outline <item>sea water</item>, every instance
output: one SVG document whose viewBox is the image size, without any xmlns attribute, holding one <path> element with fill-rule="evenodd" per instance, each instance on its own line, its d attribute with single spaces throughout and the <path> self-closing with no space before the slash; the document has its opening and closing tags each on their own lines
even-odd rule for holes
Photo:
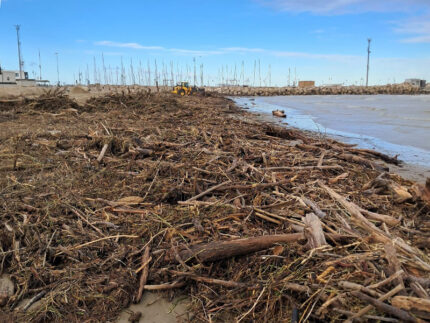
<svg viewBox="0 0 430 323">
<path fill-rule="evenodd" d="M 407 163 L 430 167 L 430 95 L 343 95 L 321 96 L 285 96 L 263 97 L 246 97 L 232 98 L 239 106 L 248 108 L 251 112 L 271 114 L 273 110 L 280 109 L 285 111 L 287 118 L 282 120 L 289 126 L 316 132 L 322 136 L 328 136 L 338 140 L 356 145 L 360 148 L 374 149 L 392 156 L 398 155 L 399 159 Z"/>
</svg>

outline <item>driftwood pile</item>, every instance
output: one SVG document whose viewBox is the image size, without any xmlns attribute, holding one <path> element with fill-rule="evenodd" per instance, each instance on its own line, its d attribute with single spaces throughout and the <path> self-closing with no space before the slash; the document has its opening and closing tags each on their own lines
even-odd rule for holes
<svg viewBox="0 0 430 323">
<path fill-rule="evenodd" d="M 91 100 L 82 107 L 57 92 L 34 100 L 0 103 L 0 126 L 8 132 L 0 132 L 0 288 L 0 321 L 113 321 L 131 302 L 138 302 L 146 291 L 162 291 L 171 296 L 180 292 L 189 296 L 191 321 L 286 322 L 357 320 L 392 322 L 403 321 L 420 322 L 430 319 L 430 204 L 430 184 L 418 185 L 389 173 L 390 164 L 400 164 L 397 159 L 373 151 L 355 148 L 317 135 L 313 136 L 259 122 L 222 97 L 180 97 L 143 93 L 111 95 Z"/>
</svg>

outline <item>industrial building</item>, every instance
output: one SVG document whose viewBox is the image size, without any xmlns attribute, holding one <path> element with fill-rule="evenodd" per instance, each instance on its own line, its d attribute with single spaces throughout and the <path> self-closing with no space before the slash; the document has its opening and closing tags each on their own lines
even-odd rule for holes
<svg viewBox="0 0 430 323">
<path fill-rule="evenodd" d="M 28 77 L 28 73 L 23 71 L 20 74 L 20 71 L 16 71 L 4 70 L 0 67 L 0 86 L 4 87 L 5 86 L 14 86 L 18 85 L 23 86 L 35 86 L 39 83 L 34 79 L 29 79 Z M 47 81 L 42 81 L 45 82 Z"/>
<path fill-rule="evenodd" d="M 425 88 L 426 86 L 426 80 L 416 79 L 406 79 L 405 82 L 406 83 L 411 85 L 420 87 L 421 88 Z"/>
<path fill-rule="evenodd" d="M 11 84 L 16 85 L 16 78 L 19 73 L 17 73 L 14 71 L 8 71 L 2 70 L 0 67 L 0 84 Z"/>
<path fill-rule="evenodd" d="M 316 87 L 315 86 L 315 81 L 299 81 L 298 86 L 300 88 Z"/>
</svg>

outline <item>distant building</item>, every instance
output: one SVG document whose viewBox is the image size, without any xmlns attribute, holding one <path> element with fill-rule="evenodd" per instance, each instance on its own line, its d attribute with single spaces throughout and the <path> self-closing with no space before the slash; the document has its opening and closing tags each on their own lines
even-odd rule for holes
<svg viewBox="0 0 430 323">
<path fill-rule="evenodd" d="M 20 85 L 21 86 L 36 86 L 37 84 L 36 80 L 34 79 L 29 79 L 28 77 L 28 73 L 26 72 L 22 72 L 21 78 L 20 76 L 20 72 L 18 71 L 14 71 L 4 70 L 0 68 L 0 86 Z"/>
<path fill-rule="evenodd" d="M 318 87 L 341 87 L 344 85 L 340 83 L 336 84 L 323 84 Z"/>
<path fill-rule="evenodd" d="M 0 67 L 0 84 L 16 84 L 16 75 L 15 71 L 8 71 L 2 70 Z M 18 74 L 19 76 L 19 73 Z"/>
<path fill-rule="evenodd" d="M 300 88 L 304 88 L 315 87 L 315 81 L 299 81 L 298 86 Z"/>
<path fill-rule="evenodd" d="M 422 88 L 426 87 L 426 80 L 416 79 L 407 79 L 406 78 L 405 83 Z"/>
</svg>

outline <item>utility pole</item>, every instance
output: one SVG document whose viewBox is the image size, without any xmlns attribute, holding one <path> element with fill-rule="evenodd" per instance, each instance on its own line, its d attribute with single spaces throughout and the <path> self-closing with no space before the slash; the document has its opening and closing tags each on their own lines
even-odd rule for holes
<svg viewBox="0 0 430 323">
<path fill-rule="evenodd" d="M 55 55 L 56 55 L 57 71 L 57 86 L 60 86 L 60 82 L 59 71 L 59 65 L 58 52 L 56 52 Z"/>
<path fill-rule="evenodd" d="M 17 34 L 17 39 L 18 51 L 19 65 L 20 79 L 23 79 L 23 65 L 21 53 L 21 49 L 20 34 L 20 25 L 15 25 L 16 30 Z"/>
<path fill-rule="evenodd" d="M 368 51 L 367 62 L 367 66 L 366 83 L 366 87 L 368 87 L 369 74 L 370 56 L 371 51 L 370 50 L 370 45 L 372 40 L 369 37 L 368 39 L 368 46 L 367 53 Z"/>
<path fill-rule="evenodd" d="M 41 59 L 40 50 L 38 51 L 39 63 L 39 80 L 42 80 L 42 74 Z"/>
</svg>

